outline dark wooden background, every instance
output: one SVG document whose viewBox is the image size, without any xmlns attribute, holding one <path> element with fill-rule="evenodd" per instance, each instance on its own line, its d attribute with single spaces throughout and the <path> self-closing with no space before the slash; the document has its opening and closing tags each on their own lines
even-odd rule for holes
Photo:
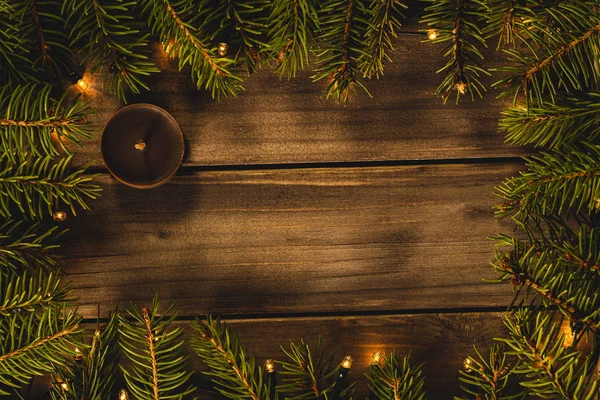
<svg viewBox="0 0 600 400">
<path fill-rule="evenodd" d="M 448 398 L 458 393 L 458 371 L 473 345 L 485 347 L 502 334 L 501 315 L 513 296 L 509 286 L 486 283 L 481 279 L 495 277 L 489 264 L 494 249 L 487 237 L 510 228 L 494 220 L 492 207 L 497 201 L 492 188 L 519 170 L 521 150 L 506 146 L 496 127 L 502 105 L 490 92 L 481 101 L 443 104 L 434 92 L 441 77 L 434 72 L 445 63 L 437 46 L 421 42 L 422 36 L 402 35 L 383 79 L 367 83 L 375 99 L 358 92 L 346 109 L 320 97 L 321 83 L 312 84 L 308 72 L 288 82 L 267 70 L 252 76 L 240 96 L 219 102 L 196 90 L 187 72 L 180 72 L 155 45 L 155 56 L 164 72 L 152 79 L 152 91 L 134 100 L 162 106 L 178 120 L 185 134 L 187 150 L 182 168 L 170 183 L 153 190 L 136 190 L 117 183 L 103 168 L 98 139 L 87 144 L 77 157 L 77 164 L 91 163 L 104 190 L 101 200 L 92 203 L 93 211 L 68 220 L 71 232 L 62 251 L 75 295 L 80 297 L 81 311 L 88 322 L 107 315 L 116 305 L 132 301 L 147 307 L 156 293 L 164 305 L 175 301 L 184 319 L 208 313 L 221 315 L 237 331 L 258 360 L 283 357 L 278 345 L 302 338 L 314 345 L 321 334 L 326 348 L 354 356 L 353 376 L 359 380 L 357 397 L 367 394 L 363 375 L 374 351 L 398 350 L 423 363 L 429 399 Z M 93 87 L 84 94 L 98 111 L 94 118 L 99 131 L 120 106 L 113 96 L 96 91 L 101 85 L 101 77 L 85 75 Z M 194 355 L 193 368 L 204 368 Z M 209 388 L 208 379 L 200 377 L 203 387 Z"/>
</svg>

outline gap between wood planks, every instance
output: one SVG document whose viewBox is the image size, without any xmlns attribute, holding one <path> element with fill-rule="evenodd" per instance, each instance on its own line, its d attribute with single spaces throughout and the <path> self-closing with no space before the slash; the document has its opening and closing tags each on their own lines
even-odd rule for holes
<svg viewBox="0 0 600 400">
<path fill-rule="evenodd" d="M 433 165 L 450 165 L 471 164 L 475 165 L 499 163 L 504 164 L 522 164 L 524 159 L 520 156 L 505 157 L 465 158 L 439 159 L 407 160 L 356 161 L 343 162 L 289 163 L 265 164 L 212 165 L 182 165 L 175 176 L 183 176 L 199 172 L 239 171 L 264 170 L 283 170 L 306 169 L 332 169 L 355 168 L 395 167 L 406 166 Z M 87 171 L 93 174 L 109 174 L 107 168 L 90 166 Z"/>
</svg>

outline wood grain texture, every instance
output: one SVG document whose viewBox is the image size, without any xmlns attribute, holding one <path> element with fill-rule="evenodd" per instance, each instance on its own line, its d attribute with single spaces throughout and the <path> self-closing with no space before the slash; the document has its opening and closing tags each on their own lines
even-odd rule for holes
<svg viewBox="0 0 600 400">
<path fill-rule="evenodd" d="M 165 301 L 176 301 L 185 315 L 212 313 L 230 314 L 333 313 L 359 311 L 450 309 L 508 305 L 512 292 L 504 286 L 484 283 L 482 277 L 494 277 L 488 261 L 492 258 L 492 244 L 486 237 L 508 229 L 495 222 L 491 208 L 497 201 L 492 193 L 494 185 L 517 171 L 518 165 L 457 164 L 440 165 L 364 168 L 255 170 L 245 171 L 205 171 L 177 177 L 166 185 L 151 191 L 131 189 L 103 175 L 98 179 L 105 190 L 102 198 L 94 203 L 94 211 L 69 220 L 72 230 L 62 250 L 75 294 L 80 297 L 81 310 L 85 317 L 95 317 L 98 303 L 104 315 L 119 302 L 149 300 L 156 293 Z"/>
<path fill-rule="evenodd" d="M 473 345 L 484 350 L 493 343 L 493 338 L 503 336 L 505 332 L 501 313 L 458 313 L 454 314 L 435 314 L 357 317 L 297 318 L 249 320 L 236 320 L 228 321 L 232 330 L 239 333 L 248 350 L 254 354 L 258 362 L 262 364 L 267 357 L 283 361 L 285 356 L 278 346 L 288 344 L 289 340 L 298 341 L 301 337 L 314 349 L 321 334 L 323 349 L 329 351 L 336 351 L 336 360 L 340 361 L 345 354 L 351 354 L 354 360 L 350 377 L 357 382 L 355 398 L 364 398 L 368 393 L 367 381 L 364 375 L 372 361 L 372 354 L 377 351 L 391 352 L 395 349 L 403 355 L 411 354 L 411 360 L 417 365 L 424 363 L 423 371 L 426 379 L 426 387 L 429 399 L 449 399 L 460 393 L 458 377 L 458 370 L 462 368 L 464 360 L 468 355 L 474 354 Z M 191 367 L 196 370 L 206 370 L 198 356 L 192 355 Z M 196 377 L 202 388 L 211 388 L 210 383 L 206 376 Z"/>
<path fill-rule="evenodd" d="M 340 360 L 346 354 L 351 354 L 354 360 L 348 381 L 357 380 L 355 398 L 364 398 L 368 393 L 367 381 L 363 374 L 368 370 L 374 352 L 381 351 L 389 352 L 395 350 L 404 355 L 410 354 L 414 365 L 424 364 L 425 385 L 429 399 L 449 399 L 460 393 L 458 377 L 458 370 L 462 368 L 464 360 L 468 355 L 474 355 L 474 345 L 484 353 L 493 342 L 493 338 L 505 336 L 506 332 L 502 323 L 503 313 L 489 313 L 417 314 L 350 317 L 275 318 L 240 320 L 225 320 L 232 332 L 238 333 L 247 351 L 255 356 L 257 363 L 262 364 L 265 359 L 286 360 L 280 345 L 286 346 L 290 340 L 298 341 L 302 337 L 314 350 L 320 335 L 324 351 L 336 351 L 336 360 Z M 219 400 L 225 398 L 215 392 L 209 378 L 201 372 L 208 369 L 197 355 L 191 354 L 189 365 L 190 370 L 196 371 L 192 379 L 199 389 L 195 395 L 201 400 Z M 46 399 L 49 382 L 47 376 L 37 379 L 29 399 Z M 183 326 L 186 331 L 185 339 L 189 339 L 191 331 L 188 321 L 178 321 L 173 326 Z M 83 328 L 92 334 L 97 324 L 84 324 Z M 124 387 L 124 381 L 119 381 L 116 388 Z M 150 300 L 142 304 L 150 307 Z"/>
<path fill-rule="evenodd" d="M 392 55 L 394 62 L 388 66 L 384 77 L 366 83 L 375 98 L 369 98 L 363 91 L 353 96 L 347 109 L 321 97 L 324 82 L 312 83 L 308 71 L 291 80 L 282 79 L 270 70 L 264 70 L 247 79 L 246 90 L 237 97 L 217 102 L 204 92 L 198 92 L 190 77 L 189 71 L 178 72 L 174 61 L 169 61 L 155 43 L 154 48 L 155 60 L 163 72 L 149 80 L 152 91 L 135 98 L 132 102 L 148 102 L 165 108 L 179 121 L 187 140 L 188 147 L 184 165 L 223 165 L 441 159 L 489 157 L 501 157 L 521 154 L 521 150 L 504 145 L 502 134 L 497 133 L 497 120 L 502 107 L 493 90 L 474 102 L 464 99 L 458 107 L 450 100 L 445 106 L 434 92 L 442 77 L 435 72 L 445 63 L 439 46 L 421 42 L 422 37 L 401 35 L 396 43 L 396 50 Z M 84 96 L 92 101 L 96 112 L 92 119 L 100 131 L 113 113 L 121 107 L 113 96 L 89 89 Z M 102 165 L 98 139 L 85 145 L 76 159 L 78 164 L 93 161 L 95 165 Z M 101 88 L 102 77 L 86 75 L 93 88 Z M 417 31 L 420 26 L 410 25 L 407 30 Z"/>
</svg>

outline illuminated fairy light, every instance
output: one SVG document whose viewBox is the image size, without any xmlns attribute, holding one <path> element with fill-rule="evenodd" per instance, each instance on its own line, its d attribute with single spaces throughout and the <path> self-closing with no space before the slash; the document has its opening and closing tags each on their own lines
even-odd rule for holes
<svg viewBox="0 0 600 400">
<path fill-rule="evenodd" d="M 83 91 L 87 90 L 89 86 L 87 82 L 82 78 L 81 78 L 77 81 L 76 85 Z"/>
<path fill-rule="evenodd" d="M 375 352 L 372 356 L 372 365 L 382 365 L 384 361 L 384 357 L 382 353 L 380 352 Z"/>
<path fill-rule="evenodd" d="M 472 372 L 473 360 L 472 362 L 471 358 L 467 357 L 464 361 L 464 368 L 467 373 Z"/>
<path fill-rule="evenodd" d="M 265 369 L 268 374 L 275 372 L 275 364 L 273 360 L 271 359 L 267 359 L 265 362 Z"/>
<path fill-rule="evenodd" d="M 171 53 L 174 47 L 175 43 L 175 39 L 173 38 L 171 38 L 169 42 L 165 44 L 164 42 L 162 45 L 164 52 L 168 55 Z"/>
<path fill-rule="evenodd" d="M 456 82 L 455 89 L 461 94 L 465 94 L 467 90 L 467 84 L 463 82 L 458 82 L 457 84 Z"/>
<path fill-rule="evenodd" d="M 121 389 L 118 394 L 118 399 L 121 400 L 129 400 L 129 396 L 127 391 L 125 389 Z"/>
<path fill-rule="evenodd" d="M 427 38 L 430 40 L 435 40 L 438 36 L 438 34 L 437 30 L 433 29 L 431 29 L 427 31 Z"/>
<path fill-rule="evenodd" d="M 350 369 L 352 365 L 353 360 L 351 356 L 350 355 L 346 355 L 341 363 L 341 366 L 346 369 Z"/>
</svg>

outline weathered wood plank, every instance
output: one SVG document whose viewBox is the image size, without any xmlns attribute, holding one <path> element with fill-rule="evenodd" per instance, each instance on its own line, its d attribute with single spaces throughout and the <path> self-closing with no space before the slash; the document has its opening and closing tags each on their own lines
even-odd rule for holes
<svg viewBox="0 0 600 400">
<path fill-rule="evenodd" d="M 499 157 L 521 154 L 521 150 L 503 145 L 503 135 L 497 133 L 497 121 L 502 102 L 495 99 L 493 91 L 473 103 L 466 98 L 458 107 L 451 100 L 445 106 L 434 92 L 442 77 L 435 72 L 446 62 L 439 53 L 439 46 L 421 42 L 422 37 L 401 35 L 397 42 L 397 48 L 393 55 L 394 63 L 389 65 L 383 78 L 367 82 L 374 99 L 363 93 L 353 96 L 347 109 L 319 97 L 325 83 L 312 83 L 308 71 L 289 81 L 267 70 L 257 73 L 247 80 L 246 90 L 237 97 L 219 102 L 211 100 L 209 94 L 197 91 L 187 71 L 177 72 L 175 62 L 167 60 L 166 55 L 155 45 L 155 60 L 164 72 L 151 78 L 151 91 L 136 98 L 134 102 L 147 102 L 158 105 L 171 112 L 181 125 L 188 143 L 188 150 L 183 163 L 190 165 L 223 165 L 432 159 Z M 114 112 L 122 106 L 113 97 L 90 89 L 85 96 L 91 99 L 98 113 L 92 119 L 101 130 Z M 79 165 L 94 159 L 99 166 L 101 158 L 98 139 L 86 145 L 77 158 Z M 102 77 L 94 76 L 92 87 L 101 87 Z M 406 28 L 415 31 L 420 27 L 413 25 Z"/>
<path fill-rule="evenodd" d="M 105 190 L 102 198 L 93 204 L 94 211 L 68 220 L 73 229 L 62 250 L 74 289 L 86 317 L 94 317 L 99 303 L 104 316 L 118 301 L 143 301 L 158 293 L 164 301 L 178 300 L 184 314 L 213 313 L 296 313 L 432 309 L 507 305 L 512 297 L 506 287 L 481 282 L 483 276 L 494 276 L 489 265 L 493 245 L 485 238 L 502 230 L 494 220 L 491 208 L 497 201 L 492 193 L 493 186 L 517 170 L 517 165 L 464 164 L 340 169 L 308 169 L 202 172 L 177 177 L 165 186 L 149 191 L 128 188 L 105 176 L 98 178 Z"/>
<path fill-rule="evenodd" d="M 367 372 L 374 352 L 379 351 L 392 352 L 394 349 L 405 355 L 410 354 L 415 365 L 425 363 L 423 369 L 426 380 L 426 386 L 429 399 L 449 399 L 460 393 L 458 377 L 458 370 L 462 368 L 466 356 L 474 354 L 473 345 L 485 351 L 492 343 L 494 337 L 499 337 L 505 334 L 501 313 L 462 313 L 458 314 L 434 314 L 356 317 L 294 318 L 247 320 L 229 320 L 231 329 L 239 333 L 242 340 L 260 363 L 269 358 L 284 360 L 285 356 L 279 348 L 280 345 L 287 345 L 290 339 L 296 341 L 302 338 L 314 349 L 321 334 L 323 348 L 328 351 L 336 351 L 338 361 L 346 354 L 351 354 L 354 360 L 350 377 L 357 382 L 355 398 L 365 398 L 368 392 L 367 382 L 363 374 Z M 198 356 L 192 355 L 191 367 L 195 370 L 206 370 Z M 196 376 L 196 380 L 202 388 L 211 389 L 210 381 L 204 376 Z"/>
<path fill-rule="evenodd" d="M 354 360 L 348 381 L 357 381 L 355 398 L 364 398 L 368 392 L 367 382 L 364 375 L 372 361 L 372 354 L 377 351 L 389 352 L 395 350 L 404 355 L 410 354 L 414 365 L 424 364 L 423 369 L 428 399 L 449 399 L 460 393 L 458 377 L 458 370 L 462 368 L 465 357 L 474 354 L 474 345 L 484 353 L 493 342 L 493 338 L 506 335 L 501 313 L 468 313 L 446 314 L 434 314 L 355 317 L 290 318 L 239 320 L 226 320 L 233 332 L 238 332 L 248 351 L 255 355 L 258 364 L 263 363 L 265 359 L 285 360 L 285 356 L 278 346 L 288 344 L 289 340 L 299 341 L 302 337 L 314 350 L 320 335 L 324 351 L 336 351 L 336 360 L 340 360 L 346 354 L 351 354 Z M 209 378 L 200 372 L 208 370 L 199 357 L 192 353 L 189 364 L 190 370 L 197 371 L 192 378 L 199 389 L 196 394 L 200 400 L 223 399 L 221 395 L 215 392 Z M 37 378 L 33 393 L 42 395 L 38 398 L 48 398 L 43 395 L 49 386 L 47 377 Z M 181 321 L 175 324 L 185 326 L 187 339 L 191 330 L 188 322 Z M 124 382 L 120 382 L 117 387 L 124 387 Z M 90 324 L 86 328 L 95 329 Z"/>
</svg>

